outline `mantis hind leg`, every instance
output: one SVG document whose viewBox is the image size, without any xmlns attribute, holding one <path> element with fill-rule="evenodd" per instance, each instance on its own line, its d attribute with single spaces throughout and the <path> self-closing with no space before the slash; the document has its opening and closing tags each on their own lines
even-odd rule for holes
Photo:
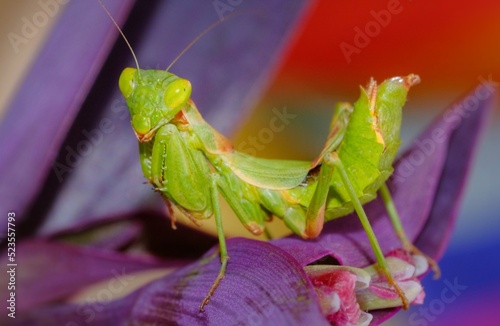
<svg viewBox="0 0 500 326">
<path fill-rule="evenodd" d="M 408 238 L 405 232 L 398 214 L 394 203 L 392 197 L 386 184 L 384 183 L 379 190 L 382 199 L 386 207 L 387 212 L 397 235 L 403 245 L 403 249 L 409 253 L 421 255 L 421 256 L 425 257 L 434 272 L 434 278 L 439 278 L 441 274 L 440 269 L 438 265 L 435 260 L 421 252 Z"/>
<path fill-rule="evenodd" d="M 202 302 L 199 307 L 199 311 L 203 312 L 205 307 L 216 290 L 223 278 L 224 278 L 228 260 L 229 260 L 224 233 L 222 225 L 222 220 L 219 201 L 218 197 L 217 184 L 217 180 L 218 176 L 212 173 L 212 179 L 211 194 L 213 210 L 215 217 L 219 242 L 219 246 L 221 265 L 217 276 L 208 293 Z"/>
<path fill-rule="evenodd" d="M 326 153 L 320 173 L 320 179 L 315 193 L 313 197 L 312 204 L 313 210 L 311 214 L 318 210 L 320 214 L 324 214 L 324 207 L 329 188 L 330 180 L 323 182 L 322 177 L 326 179 L 332 175 L 334 169 L 338 169 L 342 181 L 345 186 L 362 225 L 368 237 L 371 246 L 374 252 L 379 270 L 384 274 L 387 279 L 389 284 L 395 289 L 401 299 L 403 308 L 408 309 L 409 303 L 403 291 L 396 282 L 390 271 L 381 248 L 376 237 L 369 221 L 360 201 L 348 176 L 343 165 L 336 152 Z M 310 221 L 314 224 L 318 222 L 318 218 Z M 308 224 L 309 222 L 309 210 L 308 212 Z"/>
</svg>

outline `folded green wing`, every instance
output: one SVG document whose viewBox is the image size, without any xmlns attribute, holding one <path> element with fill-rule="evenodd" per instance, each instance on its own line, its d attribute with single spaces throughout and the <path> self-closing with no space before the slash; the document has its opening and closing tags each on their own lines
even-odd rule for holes
<svg viewBox="0 0 500 326">
<path fill-rule="evenodd" d="M 239 152 L 235 151 L 231 153 L 223 155 L 223 160 L 231 169 L 235 174 L 246 182 L 255 186 L 270 189 L 287 189 L 295 187 L 304 181 L 309 171 L 311 162 L 305 161 L 269 159 L 263 158 L 259 158 Z"/>
</svg>

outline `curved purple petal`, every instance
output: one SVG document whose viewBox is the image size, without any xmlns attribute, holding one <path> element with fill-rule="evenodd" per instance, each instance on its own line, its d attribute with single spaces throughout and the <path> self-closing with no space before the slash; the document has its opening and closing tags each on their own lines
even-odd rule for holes
<svg viewBox="0 0 500 326">
<path fill-rule="evenodd" d="M 451 236 L 452 228 L 455 223 L 471 165 L 483 128 L 491 113 L 497 99 L 497 93 L 493 83 L 484 83 L 452 106 L 443 116 L 441 123 L 445 124 L 444 128 L 456 126 L 449 139 L 447 155 L 431 211 L 426 225 L 415 240 L 415 244 L 422 250 L 437 259 L 441 258 Z M 437 130 L 438 126 L 432 130 Z"/>
<path fill-rule="evenodd" d="M 18 313 L 22 314 L 27 310 L 44 303 L 63 298 L 89 285 L 101 280 L 121 276 L 140 271 L 163 267 L 177 268 L 186 264 L 186 260 L 171 260 L 167 261 L 156 259 L 150 256 L 127 255 L 111 251 L 85 247 L 80 247 L 43 240 L 28 240 L 18 244 L 16 250 L 16 258 L 19 264 L 16 268 L 16 297 L 21 298 L 17 302 Z M 2 273 L 0 278 L 4 284 L 8 283 L 6 273 Z M 4 266 L 7 262 L 7 254 L 3 251 L 2 260 Z M 6 289 L 2 289 L 1 298 L 7 297 Z"/>
<path fill-rule="evenodd" d="M 91 321 L 93 325 L 119 324 L 123 323 L 143 325 L 245 325 L 253 324 L 266 325 L 328 325 L 318 306 L 316 295 L 306 274 L 291 256 L 269 243 L 240 238 L 235 238 L 228 241 L 228 250 L 231 258 L 225 277 L 203 312 L 198 311 L 199 306 L 215 278 L 220 266 L 218 250 L 213 250 L 207 253 L 204 258 L 167 276 L 152 282 L 126 297 L 118 300 L 106 303 L 105 309 L 91 309 L 92 305 L 88 304 L 89 313 L 80 305 L 64 305 L 54 308 L 41 309 L 21 314 L 12 325 L 62 325 L 72 321 L 77 324 L 84 324 Z"/>
<path fill-rule="evenodd" d="M 123 272 L 129 273 L 156 268 L 174 268 L 182 266 L 201 255 L 217 243 L 216 238 L 181 225 L 175 230 L 171 229 L 170 222 L 163 215 L 142 213 L 128 216 L 120 216 L 86 224 L 52 235 L 50 239 L 36 239 L 20 241 L 17 245 L 15 257 L 24 263 L 17 276 L 17 295 L 23 298 L 18 307 L 22 311 L 59 299 L 84 288 L 93 283 L 116 275 Z M 2 288 L 1 298 L 8 296 Z M 128 250 L 129 254 L 116 252 L 120 250 Z M 2 261 L 6 262 L 7 254 L 4 252 Z M 4 279 L 7 274 L 2 274 L 0 279 Z M 152 254 L 158 257 L 153 259 Z"/>
<path fill-rule="evenodd" d="M 203 233 L 201 229 L 193 228 L 180 224 L 173 229 L 170 221 L 163 214 L 147 211 L 118 216 L 104 217 L 97 221 L 86 221 L 63 231 L 52 234 L 50 239 L 89 247 L 120 251 L 141 250 L 159 257 L 170 258 L 187 258 L 191 259 L 198 258 L 212 247 L 218 243 L 216 237 Z"/>
</svg>

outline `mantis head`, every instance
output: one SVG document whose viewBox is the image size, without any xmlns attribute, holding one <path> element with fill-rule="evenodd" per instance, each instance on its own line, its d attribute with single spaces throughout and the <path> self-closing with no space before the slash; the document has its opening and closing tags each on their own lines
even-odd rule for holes
<svg viewBox="0 0 500 326">
<path fill-rule="evenodd" d="M 125 68 L 122 73 L 119 79 L 119 87 L 126 100 L 131 116 L 131 123 L 137 137 L 140 142 L 145 142 L 151 140 L 158 129 L 172 120 L 178 112 L 184 108 L 191 95 L 192 88 L 190 82 L 175 75 L 169 72 L 160 70 L 145 70 L 133 68 Z"/>
</svg>

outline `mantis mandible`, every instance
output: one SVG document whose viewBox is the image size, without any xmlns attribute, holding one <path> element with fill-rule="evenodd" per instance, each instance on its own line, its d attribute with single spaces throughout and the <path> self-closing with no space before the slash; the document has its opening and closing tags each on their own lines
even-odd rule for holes
<svg viewBox="0 0 500 326">
<path fill-rule="evenodd" d="M 360 97 L 355 104 L 340 103 L 336 106 L 326 141 L 322 151 L 312 162 L 258 158 L 234 150 L 232 143 L 205 121 L 190 98 L 192 89 L 189 81 L 166 71 L 140 69 L 135 54 L 123 33 L 100 0 L 99 0 L 128 45 L 138 68 L 125 68 L 119 79 L 119 87 L 125 99 L 131 115 L 131 124 L 139 143 L 140 162 L 144 175 L 165 200 L 174 226 L 176 218 L 173 207 L 198 225 L 197 220 L 214 217 L 216 222 L 221 264 L 218 275 L 199 308 L 202 312 L 225 275 L 229 258 L 222 223 L 219 194 L 226 200 L 241 222 L 253 235 L 261 235 L 265 230 L 264 222 L 275 216 L 282 219 L 290 230 L 305 239 L 315 238 L 319 235 L 325 222 L 356 211 L 369 240 L 381 272 L 400 296 L 402 306 L 407 309 L 409 302 L 389 271 L 385 258 L 362 205 L 374 199 L 379 192 L 387 208 L 388 214 L 404 249 L 409 252 L 423 254 L 407 239 L 385 182 L 393 172 L 392 165 L 398 149 L 402 110 L 409 88 L 420 82 L 419 76 L 412 74 L 405 77 L 395 77 L 378 84 L 372 79 L 366 88 L 361 87 Z M 438 276 L 440 270 L 432 259 L 424 255 Z"/>
</svg>

